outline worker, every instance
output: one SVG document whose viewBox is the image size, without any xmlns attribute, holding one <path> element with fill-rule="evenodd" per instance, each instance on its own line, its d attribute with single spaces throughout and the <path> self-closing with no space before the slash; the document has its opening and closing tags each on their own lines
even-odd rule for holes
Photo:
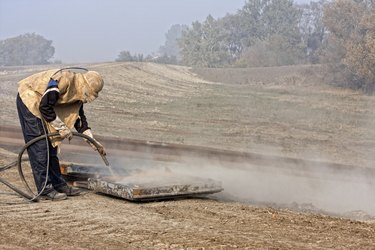
<svg viewBox="0 0 375 250">
<path fill-rule="evenodd" d="M 51 133 L 58 132 L 60 136 L 48 138 L 48 146 L 45 140 L 41 140 L 31 145 L 27 150 L 34 179 L 40 197 L 49 200 L 63 200 L 70 196 L 80 195 L 80 190 L 76 188 L 68 186 L 61 175 L 58 156 L 58 147 L 65 138 L 71 139 L 73 126 L 78 132 L 93 138 L 93 136 L 85 115 L 83 106 L 98 97 L 98 93 L 102 90 L 104 83 L 100 74 L 94 71 L 75 72 L 73 69 L 57 70 L 55 69 L 41 72 L 30 76 L 24 79 L 19 82 L 17 99 L 16 101 L 19 118 L 25 142 L 27 142 L 46 133 Z M 100 153 L 105 154 L 103 146 L 99 144 L 99 148 L 92 146 L 100 151 Z M 47 177 L 47 167 L 49 168 Z"/>
</svg>

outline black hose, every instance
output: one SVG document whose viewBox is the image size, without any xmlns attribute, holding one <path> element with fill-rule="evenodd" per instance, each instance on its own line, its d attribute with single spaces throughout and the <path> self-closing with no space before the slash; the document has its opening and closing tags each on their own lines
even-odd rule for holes
<svg viewBox="0 0 375 250">
<path fill-rule="evenodd" d="M 19 175 L 22 181 L 29 192 L 29 193 L 24 192 L 7 181 L 1 178 L 0 177 L 0 182 L 1 182 L 20 195 L 30 201 L 38 201 L 37 197 L 39 195 L 35 195 L 32 191 L 25 178 L 22 168 L 22 164 L 21 164 L 23 160 L 22 156 L 24 152 L 28 147 L 37 142 L 48 137 L 60 136 L 58 132 L 54 132 L 56 133 L 45 134 L 35 138 L 34 139 L 30 141 L 22 147 L 20 152 L 18 155 L 18 159 L 16 162 L 16 164 L 12 163 L 0 169 L 0 171 L 2 171 L 10 168 L 16 165 L 18 166 L 18 169 Z M 75 132 L 72 132 L 74 136 L 79 136 L 93 144 L 97 149 L 98 153 L 101 146 L 96 140 L 86 135 Z M 101 156 L 106 166 L 110 167 L 109 163 L 105 156 L 106 155 L 101 154 Z M 33 195 L 28 194 L 30 193 Z"/>
<path fill-rule="evenodd" d="M 17 166 L 18 162 L 18 160 L 16 160 L 0 168 L 0 172 L 7 170 L 13 167 Z M 28 161 L 28 157 L 24 157 L 23 156 L 22 161 Z"/>
<path fill-rule="evenodd" d="M 68 68 L 64 68 L 60 69 L 54 73 L 51 77 L 51 78 L 58 73 L 63 71 L 66 70 L 70 71 L 75 70 L 81 70 L 86 72 L 90 71 L 88 69 L 80 67 L 66 67 Z"/>
<path fill-rule="evenodd" d="M 0 177 L 0 182 L 1 182 L 5 185 L 7 186 L 14 191 L 23 197 L 29 200 L 33 200 L 34 197 L 30 195 L 27 193 L 26 193 L 14 186 L 12 184 L 1 178 Z M 33 201 L 37 201 L 36 199 Z"/>
</svg>

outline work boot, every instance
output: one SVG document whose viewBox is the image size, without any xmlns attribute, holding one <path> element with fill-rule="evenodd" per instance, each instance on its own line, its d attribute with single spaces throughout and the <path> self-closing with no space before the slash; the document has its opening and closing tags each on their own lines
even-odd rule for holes
<svg viewBox="0 0 375 250">
<path fill-rule="evenodd" d="M 55 190 L 52 190 L 52 191 L 46 194 L 42 195 L 41 196 L 42 199 L 50 200 L 54 201 L 58 201 L 67 199 L 67 195 L 65 193 L 61 193 Z"/>
<path fill-rule="evenodd" d="M 81 191 L 80 189 L 74 187 L 66 186 L 68 185 L 57 188 L 55 189 L 59 192 L 65 194 L 68 196 L 76 196 L 80 195 Z"/>
</svg>

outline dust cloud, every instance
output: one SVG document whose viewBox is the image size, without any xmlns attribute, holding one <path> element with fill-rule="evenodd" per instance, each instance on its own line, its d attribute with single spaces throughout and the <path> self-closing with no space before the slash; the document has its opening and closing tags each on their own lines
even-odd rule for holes
<svg viewBox="0 0 375 250">
<path fill-rule="evenodd" d="M 345 215 L 349 218 L 351 213 L 360 213 L 375 216 L 375 202 L 373 202 L 373 196 L 375 189 L 375 169 L 358 167 L 350 165 L 337 164 L 320 161 L 298 160 L 280 156 L 262 155 L 249 161 L 198 154 L 194 155 L 187 155 L 167 156 L 171 159 L 160 159 L 152 152 L 143 147 L 131 152 L 124 151 L 122 155 L 118 153 L 114 154 L 109 150 L 107 157 L 115 173 L 125 177 L 123 181 L 141 182 L 139 183 L 150 182 L 162 185 L 171 183 L 173 179 L 187 181 L 191 177 L 206 178 L 221 182 L 224 191 L 218 194 L 213 198 L 225 201 L 231 201 L 275 207 L 297 209 L 302 211 L 323 212 L 335 215 Z M 100 164 L 101 160 L 98 156 L 87 158 L 87 154 L 76 154 L 65 157 L 70 161 L 77 162 L 84 162 L 88 164 Z"/>
<path fill-rule="evenodd" d="M 344 215 L 350 218 L 350 214 L 360 213 L 375 217 L 375 204 L 372 199 L 372 195 L 375 189 L 375 170 L 367 169 L 355 169 L 343 166 L 334 166 L 321 162 L 308 162 L 301 166 L 297 162 L 279 161 L 269 165 L 259 165 L 243 162 L 228 162 L 181 156 L 178 162 L 172 162 L 132 159 L 117 159 L 115 165 L 118 169 L 127 168 L 130 179 L 144 180 L 143 177 L 151 178 L 156 183 L 162 184 L 168 180 L 174 175 L 177 179 L 183 176 L 187 176 L 211 179 L 221 182 L 224 191 L 214 196 L 215 198 L 224 201 L 232 201 L 252 204 L 295 209 L 304 211 L 319 212 L 336 215 Z"/>
<path fill-rule="evenodd" d="M 191 170 L 203 176 L 221 180 L 226 193 L 230 195 L 233 200 L 258 203 L 277 203 L 273 205 L 292 206 L 296 203 L 311 209 L 322 209 L 331 212 L 340 214 L 358 210 L 361 210 L 375 216 L 375 205 L 371 198 L 371 190 L 375 190 L 375 183 L 368 179 L 363 175 L 356 173 L 348 173 L 349 176 L 339 173 L 331 174 L 330 170 L 322 171 L 304 170 L 305 173 L 294 173 L 287 170 L 274 168 L 262 169 L 255 166 L 248 165 L 241 168 L 243 169 L 235 169 L 222 166 L 218 167 L 208 166 Z"/>
</svg>

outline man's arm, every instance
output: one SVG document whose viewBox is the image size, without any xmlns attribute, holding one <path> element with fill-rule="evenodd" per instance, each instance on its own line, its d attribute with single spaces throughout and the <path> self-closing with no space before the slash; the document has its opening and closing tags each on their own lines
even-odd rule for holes
<svg viewBox="0 0 375 250">
<path fill-rule="evenodd" d="M 58 100 L 60 96 L 60 92 L 58 88 L 58 82 L 53 80 L 51 80 L 48 85 L 46 90 L 43 95 L 40 104 L 39 109 L 43 117 L 47 122 L 51 122 L 55 120 L 57 116 L 54 110 L 54 107 Z"/>
<path fill-rule="evenodd" d="M 67 138 L 71 139 L 72 137 L 72 133 L 68 127 L 61 120 L 56 114 L 54 108 L 60 96 L 60 92 L 58 88 L 58 81 L 51 79 L 50 80 L 47 87 L 47 88 L 44 93 L 41 100 L 39 107 L 39 112 L 40 110 L 41 114 L 45 121 L 47 121 L 52 127 L 58 131 L 62 139 Z"/>
<path fill-rule="evenodd" d="M 93 144 L 86 140 L 94 150 L 98 150 L 100 154 L 105 155 L 106 155 L 106 153 L 104 147 L 97 141 L 94 138 L 90 127 L 88 127 L 88 123 L 83 109 L 83 103 L 79 111 L 79 117 L 76 122 L 74 126 L 78 132 L 90 137 L 90 138 L 94 139 L 99 146 L 98 148 Z"/>
<path fill-rule="evenodd" d="M 91 128 L 87 126 L 89 125 L 88 124 L 87 119 L 84 113 L 83 104 L 82 104 L 79 111 L 79 117 L 75 123 L 74 126 L 77 131 L 77 132 L 82 133 L 87 130 Z"/>
</svg>

